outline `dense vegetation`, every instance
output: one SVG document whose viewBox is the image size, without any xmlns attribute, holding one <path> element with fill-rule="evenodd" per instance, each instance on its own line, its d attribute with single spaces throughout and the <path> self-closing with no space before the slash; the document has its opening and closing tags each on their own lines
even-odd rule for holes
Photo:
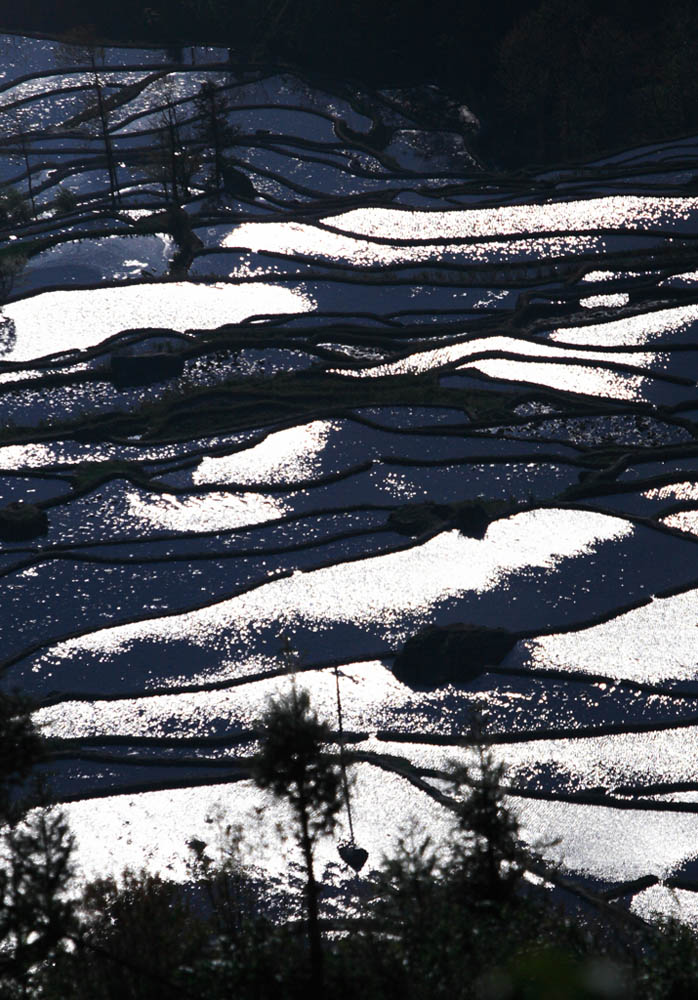
<svg viewBox="0 0 698 1000">
<path fill-rule="evenodd" d="M 200 840 L 191 841 L 191 882 L 186 888 L 146 872 L 97 879 L 76 896 L 72 878 L 72 838 L 59 810 L 42 807 L 35 797 L 18 799 L 17 788 L 31 765 L 50 753 L 33 728 L 26 704 L 4 694 L 0 702 L 0 755 L 3 819 L 0 889 L 0 998 L 38 997 L 80 1000 L 199 997 L 247 997 L 434 998 L 665 998 L 690 995 L 698 979 L 698 936 L 689 928 L 673 923 L 645 924 L 622 909 L 584 894 L 561 896 L 524 876 L 543 870 L 536 854 L 522 847 L 518 823 L 504 800 L 503 768 L 481 744 L 473 767 L 453 769 L 451 792 L 444 798 L 455 815 L 451 842 L 436 846 L 420 828 L 402 832 L 395 854 L 363 879 L 343 881 L 343 905 L 329 918 L 324 888 L 313 872 L 318 838 L 331 832 L 344 795 L 337 756 L 327 751 L 331 734 L 311 708 L 307 693 L 294 687 L 271 703 L 259 724 L 260 749 L 250 768 L 256 782 L 289 802 L 296 825 L 290 829 L 303 857 L 305 920 L 297 920 L 292 899 L 263 884 L 241 851 L 242 831 L 226 824 L 217 850 Z"/>
<path fill-rule="evenodd" d="M 670 0 L 662 4 L 624 0 L 473 0 L 457 3 L 452 0 L 392 0 L 378 5 L 360 0 L 339 0 L 331 4 L 313 0 L 267 0 L 263 6 L 252 0 L 153 0 L 147 6 L 133 0 L 96 6 L 86 0 L 70 0 L 59 5 L 47 0 L 21 5 L 1 0 L 0 25 L 5 28 L 60 33 L 75 32 L 122 40 L 135 40 L 169 44 L 175 58 L 178 46 L 197 42 L 231 46 L 238 58 L 287 60 L 301 67 L 353 80 L 391 85 L 438 83 L 475 110 L 483 124 L 481 139 L 484 155 L 492 162 L 518 163 L 583 158 L 600 151 L 674 135 L 698 128 L 697 84 L 694 69 L 698 47 L 698 8 L 687 0 Z"/>
</svg>

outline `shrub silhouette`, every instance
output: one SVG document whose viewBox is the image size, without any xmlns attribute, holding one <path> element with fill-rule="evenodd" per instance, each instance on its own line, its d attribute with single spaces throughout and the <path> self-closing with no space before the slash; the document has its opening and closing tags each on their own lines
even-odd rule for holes
<svg viewBox="0 0 698 1000">
<path fill-rule="evenodd" d="M 314 870 L 314 853 L 318 838 L 334 829 L 342 804 L 341 783 L 337 765 L 323 753 L 323 747 L 330 739 L 330 728 L 320 721 L 310 705 L 309 694 L 292 683 L 290 691 L 271 700 L 257 728 L 261 746 L 254 768 L 255 781 L 260 788 L 270 789 L 276 797 L 287 799 L 293 811 L 296 825 L 296 838 L 303 856 L 306 879 L 305 891 L 313 989 L 319 996 L 323 987 L 323 962 L 318 907 L 318 886 Z"/>
</svg>

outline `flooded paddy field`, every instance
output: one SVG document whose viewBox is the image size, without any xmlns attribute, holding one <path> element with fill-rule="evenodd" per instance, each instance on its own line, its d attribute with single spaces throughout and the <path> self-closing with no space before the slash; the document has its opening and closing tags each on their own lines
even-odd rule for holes
<svg viewBox="0 0 698 1000">
<path fill-rule="evenodd" d="M 0 413 L 0 508 L 18 503 L 46 516 L 45 531 L 0 542 L 3 684 L 36 699 L 36 720 L 50 740 L 49 789 L 69 814 L 86 876 L 142 865 L 184 879 L 188 839 L 206 836 L 219 809 L 266 842 L 255 863 L 275 873 L 283 856 L 275 824 L 285 813 L 250 781 L 255 724 L 270 695 L 289 685 L 285 643 L 318 711 L 337 730 L 336 681 L 340 684 L 356 836 L 376 865 L 416 815 L 439 837 L 451 823 L 442 792 L 450 760 L 471 761 L 474 717 L 507 769 L 508 794 L 530 842 L 560 840 L 547 854 L 569 877 L 616 896 L 640 913 L 680 905 L 696 913 L 698 838 L 698 164 L 695 141 L 652 147 L 581 167 L 508 178 L 480 165 L 464 117 L 438 115 L 420 91 L 396 97 L 228 63 L 226 50 L 197 50 L 197 61 L 175 65 L 159 50 L 89 50 L 9 37 L 0 91 Z M 427 661 L 419 688 L 403 682 L 394 666 L 406 642 L 422 628 L 460 624 L 509 629 L 515 639 L 506 657 L 452 683 Z M 201 87 L 212 87 L 227 124 L 221 149 L 207 130 Z"/>
</svg>

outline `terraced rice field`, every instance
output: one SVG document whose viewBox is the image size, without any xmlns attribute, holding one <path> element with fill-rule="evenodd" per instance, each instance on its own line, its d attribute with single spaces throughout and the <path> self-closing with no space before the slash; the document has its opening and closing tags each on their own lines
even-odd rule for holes
<svg viewBox="0 0 698 1000">
<path fill-rule="evenodd" d="M 0 100 L 1 181 L 35 197 L 35 216 L 4 225 L 0 253 L 26 256 L 0 314 L 0 506 L 23 500 L 47 512 L 48 534 L 0 546 L 4 683 L 38 699 L 36 719 L 54 740 L 49 782 L 75 828 L 85 875 L 144 865 L 184 879 L 187 839 L 209 836 L 216 811 L 244 823 L 259 846 L 255 862 L 273 873 L 287 864 L 274 824 L 284 811 L 255 789 L 248 774 L 254 723 L 270 694 L 289 684 L 282 646 L 288 636 L 315 706 L 336 725 L 336 674 L 355 786 L 352 799 L 357 840 L 377 863 L 416 815 L 438 837 L 449 829 L 442 782 L 449 761 L 471 756 L 467 743 L 474 709 L 507 769 L 510 796 L 531 842 L 560 840 L 545 850 L 569 877 L 645 913 L 655 908 L 698 913 L 698 138 L 629 152 L 598 163 L 508 178 L 485 170 L 472 152 L 468 116 L 430 91 L 374 93 L 229 62 L 227 50 L 187 50 L 180 65 L 158 50 L 83 51 L 40 40 L 4 37 Z M 391 669 L 406 640 L 427 625 L 458 623 L 508 627 L 520 638 L 503 662 L 463 685 L 413 691 Z M 196 95 L 207 81 L 229 99 L 228 192 L 216 194 L 206 182 L 214 154 L 202 139 Z M 445 523 L 405 533 L 407 505 L 467 502 L 480 501 L 490 519 L 484 538 L 468 537 Z M 181 213 L 168 212 L 168 169 L 152 155 L 174 119 L 180 157 L 193 153 Z M 119 377 L 113 359 L 154 353 L 181 367 L 181 375 L 138 385 Z M 116 164 L 110 184 L 107 143 Z"/>
</svg>

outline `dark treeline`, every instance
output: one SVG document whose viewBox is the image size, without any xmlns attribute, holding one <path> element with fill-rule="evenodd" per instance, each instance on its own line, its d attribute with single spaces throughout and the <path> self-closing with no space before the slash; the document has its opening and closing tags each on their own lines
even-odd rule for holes
<svg viewBox="0 0 698 1000">
<path fill-rule="evenodd" d="M 491 163 L 509 165 L 579 159 L 607 150 L 672 136 L 698 128 L 698 86 L 694 69 L 698 55 L 698 7 L 689 0 L 668 0 L 662 4 L 632 0 L 391 0 L 378 4 L 370 0 L 265 0 L 154 0 L 147 5 L 131 0 L 96 5 L 88 0 L 36 0 L 29 5 L 0 0 L 0 24 L 9 29 L 61 34 L 79 29 L 106 39 L 180 45 L 202 43 L 230 46 L 242 58 L 284 60 L 300 67 L 374 85 L 437 83 L 471 107 L 482 120 L 481 150 Z"/>
<path fill-rule="evenodd" d="M 146 872 L 101 877 L 81 887 L 75 880 L 74 839 L 60 810 L 42 806 L 43 792 L 26 784 L 32 765 L 49 763 L 54 747 L 36 734 L 25 702 L 0 693 L 0 1000 L 177 1000 L 181 998 L 337 1000 L 621 1000 L 673 1000 L 694 995 L 698 981 L 698 936 L 693 928 L 670 920 L 647 923 L 622 908 L 567 885 L 561 895 L 551 892 L 550 879 L 530 881 L 538 869 L 559 882 L 556 875 L 521 838 L 518 820 L 508 805 L 503 784 L 504 768 L 481 741 L 471 766 L 452 766 L 448 799 L 454 820 L 450 836 L 437 846 L 422 829 L 395 830 L 395 848 L 390 859 L 372 859 L 373 870 L 361 879 L 330 880 L 317 872 L 319 839 L 335 835 L 339 814 L 348 803 L 350 783 L 340 756 L 329 752 L 333 733 L 314 713 L 307 694 L 292 683 L 288 692 L 272 700 L 258 725 L 259 750 L 249 761 L 250 777 L 290 807 L 284 827 L 299 851 L 298 893 L 266 884 L 243 851 L 244 831 L 222 815 L 217 844 L 191 839 L 189 881 L 184 886 Z M 341 858 L 360 870 L 369 856 L 354 844 L 340 847 Z M 251 846 L 261 833 L 252 829 L 246 841 Z"/>
</svg>

